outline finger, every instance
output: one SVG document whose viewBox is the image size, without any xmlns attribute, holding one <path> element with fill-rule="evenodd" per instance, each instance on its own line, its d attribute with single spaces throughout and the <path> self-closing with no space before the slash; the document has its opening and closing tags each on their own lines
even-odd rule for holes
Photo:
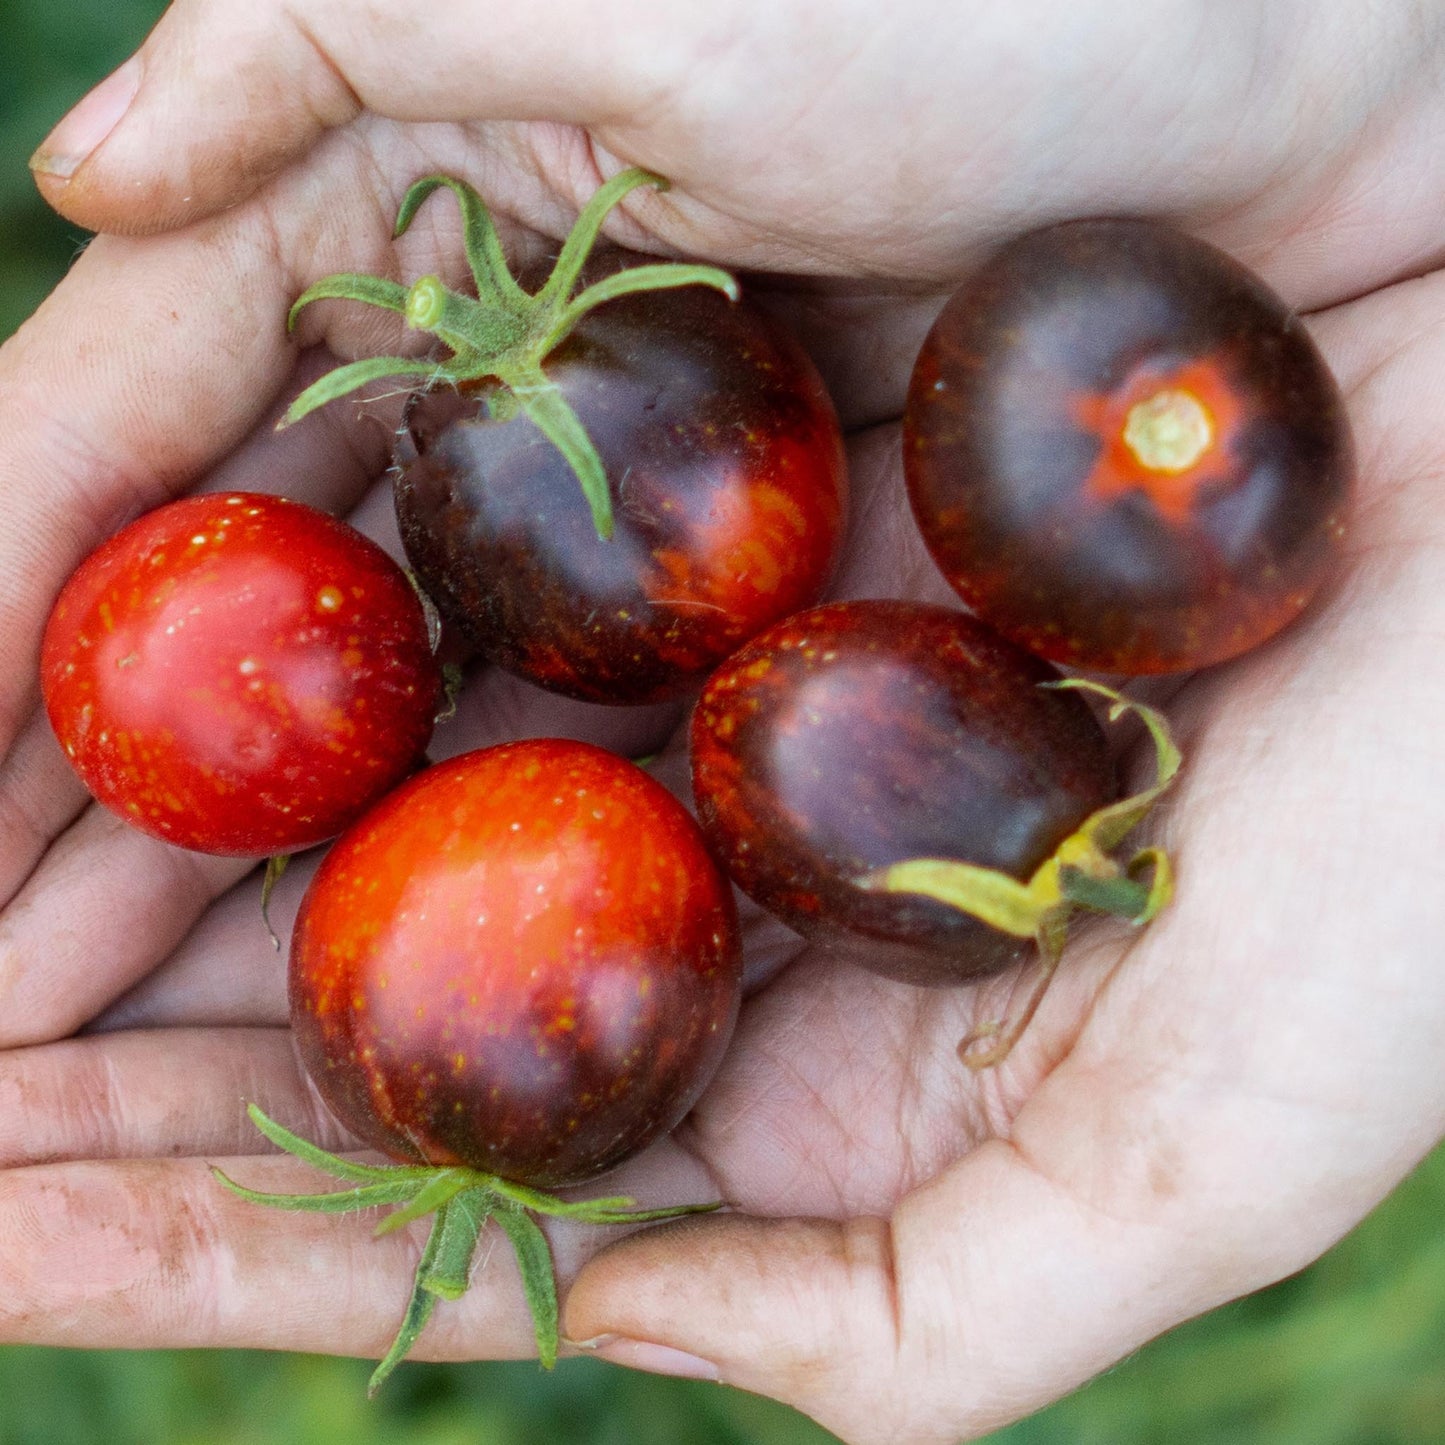
<svg viewBox="0 0 1445 1445">
<path fill-rule="evenodd" d="M 370 388 L 341 404 L 322 408 L 302 425 L 276 429 L 292 399 L 313 381 L 336 367 L 340 358 L 322 345 L 302 351 L 290 375 L 268 406 L 260 410 L 253 428 L 240 445 L 207 471 L 195 490 L 207 492 L 245 491 L 283 495 L 347 519 L 400 560 L 402 552 L 390 504 L 390 487 L 374 486 L 390 462 L 392 441 L 405 398 L 386 387 Z"/>
<path fill-rule="evenodd" d="M 204 245 L 169 239 L 143 248 L 103 238 L 85 252 L 66 281 L 28 324 L 0 350 L 0 415 L 7 441 L 0 459 L 0 493 L 7 501 L 7 524 L 0 538 L 0 744 L 8 747 L 33 705 L 39 638 L 47 612 L 64 579 L 90 549 L 137 513 L 165 500 L 235 448 L 291 371 L 293 358 L 284 334 L 285 283 L 273 275 L 274 261 L 229 237 L 214 236 Z M 168 335 L 157 345 L 157 315 L 167 318 Z M 105 318 L 105 345 L 94 343 L 98 317 Z M 234 300 L 218 309 L 217 294 Z"/>
<path fill-rule="evenodd" d="M 66 758 L 44 714 L 35 707 L 21 727 L 12 747 L 0 762 L 0 909 L 9 904 L 56 835 L 83 813 L 90 797 Z"/>
<path fill-rule="evenodd" d="M 285 1214 L 240 1199 L 217 1183 L 212 1165 L 240 1184 L 265 1192 L 311 1193 L 331 1186 L 316 1170 L 293 1159 L 254 1154 L 234 1158 L 65 1163 L 10 1169 L 0 1174 L 0 1236 L 13 1244 L 0 1259 L 0 1342 L 89 1347 L 245 1347 L 380 1357 L 398 1330 L 427 1225 L 374 1238 L 379 1210 L 352 1215 Z M 483 1235 L 466 1296 L 439 1306 L 413 1354 L 420 1359 L 527 1357 L 535 1353 L 533 1332 L 512 1252 L 493 1227 Z M 625 1192 L 651 1207 L 715 1198 L 704 1172 L 665 1142 L 607 1179 L 608 1193 Z M 584 1259 L 622 1230 L 552 1221 L 545 1224 L 560 1281 L 570 1280 Z"/>
<path fill-rule="evenodd" d="M 356 1149 L 357 1141 L 340 1129 L 303 1077 L 288 1029 L 227 1028 L 204 1030 L 176 1029 L 126 1032 L 0 1052 L 0 1170 L 69 1160 L 220 1155 L 270 1152 L 271 1148 L 247 1118 L 246 1105 L 253 1103 L 326 1149 Z"/>
<path fill-rule="evenodd" d="M 244 199 L 262 182 L 364 109 L 399 120 L 531 119 L 583 123 L 607 118 L 668 83 L 684 15 L 640 2 L 610 13 L 606 25 L 590 24 L 586 6 L 558 0 L 546 18 L 529 9 L 500 9 L 468 0 L 428 12 L 424 30 L 418 30 L 415 8 L 398 2 L 369 5 L 363 25 L 348 0 L 265 1 L 240 7 L 221 0 L 176 0 L 137 55 L 62 120 L 31 162 L 44 195 L 69 218 L 91 228 L 169 228 Z M 556 37 L 586 29 L 587 44 L 560 46 Z"/>
<path fill-rule="evenodd" d="M 844 554 L 829 590 L 830 599 L 897 598 L 957 607 L 959 603 L 927 551 L 912 514 L 903 475 L 899 424 L 893 421 L 864 429 L 849 439 L 850 516 Z"/>
<path fill-rule="evenodd" d="M 179 943 L 205 906 L 254 866 L 254 861 L 214 857 L 177 848 L 140 833 L 98 805 L 90 807 L 48 852 L 44 861 L 0 919 L 0 1049 L 62 1037 L 75 1031 Z"/>
<path fill-rule="evenodd" d="M 890 1219 L 758 1219 L 740 1215 L 699 1219 L 631 1237 L 586 1264 L 564 1303 L 564 1333 L 620 1364 L 713 1379 L 784 1401 L 808 1414 L 852 1445 L 931 1445 L 973 1439 L 1065 1394 L 1179 1320 L 1265 1281 L 1224 1257 L 1202 1258 L 1173 1224 L 1099 1215 L 1009 1144 L 984 1145 L 906 1200 Z"/>
<path fill-rule="evenodd" d="M 378 1213 L 349 1216 L 282 1214 L 241 1200 L 223 1188 L 205 1161 L 140 1161 L 61 1164 L 11 1170 L 0 1176 L 0 1229 L 12 1244 L 0 1262 L 0 1341 L 88 1347 L 239 1347 L 382 1356 L 401 1321 L 425 1226 L 373 1239 Z M 533 1346 L 519 1281 L 508 1251 L 484 1240 L 476 1281 L 463 1301 L 439 1308 L 416 1354 L 424 1359 L 530 1355 Z M 289 1159 L 252 1156 L 213 1160 L 231 1178 L 264 1192 L 313 1192 L 328 1185 L 316 1171 Z"/>
<path fill-rule="evenodd" d="M 324 847 L 291 858 L 263 910 L 262 872 L 258 869 L 243 878 L 208 907 L 174 950 L 164 956 L 152 955 L 152 965 L 133 983 L 120 979 L 84 1026 L 88 1035 L 133 1029 L 285 1027 L 289 1020 L 287 977 L 290 938 L 303 896 L 326 851 Z"/>
</svg>

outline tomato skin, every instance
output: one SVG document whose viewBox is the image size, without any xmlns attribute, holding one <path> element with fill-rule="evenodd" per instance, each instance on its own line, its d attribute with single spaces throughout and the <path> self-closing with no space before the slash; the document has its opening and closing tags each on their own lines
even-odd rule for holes
<svg viewBox="0 0 1445 1445">
<path fill-rule="evenodd" d="M 905 410 L 905 466 L 914 513 L 937 564 L 967 605 L 1014 641 L 1056 662 L 1115 673 L 1164 673 L 1216 663 L 1259 644 L 1302 612 L 1338 553 L 1354 464 L 1349 427 L 1337 386 L 1298 318 L 1252 274 L 1216 249 L 1167 226 L 1137 219 L 1065 223 L 1026 235 L 1003 247 L 946 305 L 920 351 Z M 1152 410 L 1163 408 L 1174 430 L 1150 436 Z"/>
<path fill-rule="evenodd" d="M 879 973 L 920 984 L 952 984 L 998 970 L 1017 957 L 1025 944 L 929 898 L 867 890 L 858 881 L 874 870 L 914 858 L 946 858 L 1001 870 L 1025 880 L 1084 819 L 1115 796 L 1116 785 L 1102 732 L 1078 694 L 1040 687 L 1059 674 L 961 612 L 903 602 L 863 601 L 827 605 L 788 619 L 753 640 L 709 678 L 693 716 L 691 743 L 694 789 L 703 828 L 733 880 L 758 903 L 804 936 Z"/>
<path fill-rule="evenodd" d="M 597 447 L 611 485 L 616 529 L 609 541 L 599 541 L 575 474 L 526 415 L 487 419 L 488 389 L 463 397 L 440 392 L 418 398 L 401 451 L 395 493 L 399 524 L 410 562 L 437 607 L 499 665 L 553 691 L 590 701 L 639 704 L 682 695 L 753 632 L 819 598 L 837 564 L 846 518 L 846 467 L 837 418 L 822 382 L 802 349 L 751 306 L 699 287 L 623 297 L 589 313 L 543 364 Z"/>
<path fill-rule="evenodd" d="M 324 1098 L 348 1128 L 397 1159 L 443 1165 L 462 1163 L 536 1188 L 578 1183 L 604 1172 L 677 1124 L 715 1071 L 736 1020 L 742 960 L 733 899 L 689 814 L 663 787 L 629 762 L 588 744 L 540 739 L 480 750 L 428 769 L 391 795 L 336 842 L 316 874 L 302 904 L 291 949 L 291 1017 L 303 1061 Z"/>
<path fill-rule="evenodd" d="M 305 848 L 334 836 L 417 765 L 429 740 L 442 689 L 422 606 L 404 573 L 378 546 L 347 525 L 308 506 L 265 494 L 228 493 L 184 498 L 145 515 L 103 544 L 76 570 L 57 600 L 42 641 L 41 687 L 52 727 L 72 764 L 95 798 L 139 829 L 177 845 L 203 852 L 257 857 Z"/>
</svg>

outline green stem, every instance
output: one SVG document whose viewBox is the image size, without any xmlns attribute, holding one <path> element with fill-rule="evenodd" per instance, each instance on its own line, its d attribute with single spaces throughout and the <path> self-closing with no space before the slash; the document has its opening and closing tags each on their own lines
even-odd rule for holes
<svg viewBox="0 0 1445 1445">
<path fill-rule="evenodd" d="M 278 1125 L 253 1104 L 247 1113 L 265 1137 L 282 1150 L 356 1187 L 319 1194 L 280 1194 L 251 1190 L 213 1169 L 218 1182 L 245 1201 L 282 1210 L 339 1214 L 396 1205 L 375 1229 L 377 1235 L 393 1232 L 430 1214 L 434 1219 L 397 1335 L 371 1378 L 370 1393 L 374 1393 L 414 1346 L 439 1299 L 456 1300 L 466 1292 L 481 1231 L 493 1217 L 507 1235 L 516 1255 L 542 1364 L 549 1369 L 555 1363 L 559 1338 L 557 1289 L 551 1251 L 537 1218 L 542 1215 L 601 1225 L 636 1224 L 718 1209 L 717 1203 L 656 1209 L 636 1208 L 625 1195 L 567 1202 L 541 1191 L 462 1166 L 365 1165 L 330 1154 Z"/>
<path fill-rule="evenodd" d="M 396 235 L 406 232 L 426 199 L 439 189 L 449 189 L 463 213 L 465 251 L 477 292 L 475 299 L 450 289 L 437 277 L 428 274 L 406 289 L 389 279 L 344 273 L 324 278 L 307 289 L 292 308 L 290 325 L 304 306 L 320 298 L 349 299 L 402 312 L 410 327 L 434 335 L 453 353 L 442 363 L 423 363 L 401 357 L 352 362 L 312 384 L 289 407 L 282 424 L 291 425 L 321 405 L 385 375 L 422 379 L 426 385 L 494 382 L 504 396 L 508 392 L 560 452 L 579 480 L 600 539 L 611 536 L 613 504 L 604 465 L 579 419 L 543 371 L 543 362 L 590 311 L 620 297 L 646 291 L 697 285 L 712 286 L 735 300 L 739 291 L 733 277 L 713 266 L 654 262 L 608 276 L 573 296 L 608 213 L 641 185 L 666 189 L 664 179 L 636 168 L 612 177 L 587 202 L 563 245 L 551 274 L 535 295 L 528 295 L 509 270 L 497 231 L 481 197 L 468 183 L 448 176 L 425 176 L 408 188 L 397 217 Z M 506 415 L 505 403 L 492 407 L 492 415 Z"/>
<path fill-rule="evenodd" d="M 491 216 L 475 190 L 464 183 L 443 174 L 421 178 L 409 188 L 400 206 L 394 230 L 394 238 L 400 238 L 409 228 L 422 203 L 438 188 L 448 188 L 456 198 L 464 221 L 464 246 L 478 296 L 495 295 L 500 302 L 509 302 L 520 311 L 524 310 L 526 295 L 511 273 Z"/>
<path fill-rule="evenodd" d="M 1172 897 L 1172 865 L 1162 848 L 1145 848 L 1123 865 L 1114 854 L 1130 832 L 1141 823 L 1175 779 L 1182 760 L 1164 715 L 1097 682 L 1072 677 L 1043 686 L 1094 692 L 1110 699 L 1109 721 L 1115 722 L 1130 711 L 1142 717 L 1155 747 L 1155 781 L 1149 788 L 1091 813 L 1024 882 L 1002 871 L 949 859 L 907 859 L 859 879 L 864 888 L 923 896 L 952 907 L 1011 937 L 1037 939 L 1043 964 L 1039 981 L 1019 1017 L 1011 1023 L 993 1022 L 971 1033 L 960 1046 L 960 1055 L 971 1068 L 989 1067 L 1005 1058 L 1040 1003 L 1063 947 L 1071 917 L 1080 908 L 1124 918 L 1137 927 L 1149 923 Z M 995 1041 L 982 1053 L 974 1046 L 984 1038 Z"/>
<path fill-rule="evenodd" d="M 374 1396 L 396 1367 L 408 1354 L 428 1322 L 438 1300 L 438 1294 L 426 1289 L 423 1282 L 437 1265 L 446 1233 L 449 1214 L 449 1206 L 443 1206 L 436 1215 L 414 1277 L 413 1288 L 399 1328 L 390 1347 L 377 1366 L 369 1380 L 367 1392 L 369 1398 Z"/>
<path fill-rule="evenodd" d="M 409 328 L 433 334 L 455 352 L 446 369 L 449 375 L 464 377 L 477 366 L 484 368 L 483 374 L 491 374 L 490 361 L 515 350 L 527 340 L 528 328 L 526 320 L 499 307 L 487 305 L 450 289 L 436 276 L 428 275 L 416 280 L 407 295 L 405 315 Z"/>
<path fill-rule="evenodd" d="M 398 312 L 404 312 L 408 293 L 406 288 L 397 283 L 385 278 L 343 273 L 324 278 L 305 290 L 293 304 L 288 314 L 287 332 L 294 330 L 300 311 L 314 301 L 322 299 L 340 299 L 357 300 Z"/>
<path fill-rule="evenodd" d="M 275 951 L 279 953 L 281 949 L 281 941 L 271 922 L 269 910 L 274 889 L 288 867 L 291 854 L 277 854 L 267 858 L 263 874 L 261 901 L 262 918 Z"/>
<path fill-rule="evenodd" d="M 631 168 L 615 175 L 605 182 L 585 204 L 564 243 L 550 275 L 537 295 L 537 301 L 554 308 L 569 298 L 593 249 L 608 214 L 630 193 L 645 185 L 662 192 L 670 188 L 664 177 L 640 168 Z"/>
<path fill-rule="evenodd" d="M 525 1294 L 533 1321 L 539 1360 L 544 1369 L 552 1369 L 556 1362 L 559 1339 L 559 1310 L 554 1268 L 549 1244 L 540 1227 L 530 1214 L 519 1208 L 505 1205 L 496 1211 L 495 1218 L 509 1238 L 519 1267 Z"/>
<path fill-rule="evenodd" d="M 543 339 L 544 353 L 553 350 L 586 314 L 597 306 L 624 296 L 650 291 L 705 285 L 721 291 L 729 300 L 736 301 L 740 294 L 736 281 L 726 272 L 710 266 L 667 263 L 634 267 L 604 278 L 588 287 L 559 310 L 556 322 Z"/>
<path fill-rule="evenodd" d="M 509 389 L 529 418 L 561 453 L 576 476 L 591 512 L 596 533 L 601 540 L 609 540 L 614 530 L 613 510 L 605 468 L 588 433 L 561 392 L 538 366 L 529 373 L 519 373 L 509 378 Z"/>
<path fill-rule="evenodd" d="M 365 383 L 390 377 L 412 377 L 425 380 L 429 384 L 449 377 L 446 368 L 438 363 L 398 357 L 383 357 L 356 361 L 324 375 L 306 389 L 291 403 L 276 429 L 284 430 L 327 403 L 349 394 Z"/>
</svg>

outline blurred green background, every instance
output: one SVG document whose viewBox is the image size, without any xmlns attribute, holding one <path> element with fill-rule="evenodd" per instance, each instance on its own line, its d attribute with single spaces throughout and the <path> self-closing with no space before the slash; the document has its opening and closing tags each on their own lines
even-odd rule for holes
<svg viewBox="0 0 1445 1445">
<path fill-rule="evenodd" d="M 405 1366 L 376 1403 L 365 1402 L 365 1362 L 233 1352 L 83 1353 L 12 1347 L 0 1349 L 0 1445 L 271 1445 L 372 1445 L 811 1445 L 834 1438 L 780 1406 L 716 1387 L 631 1374 L 590 1361 L 567 1361 L 550 1377 L 531 1365 Z M 1239 1445 L 1425 1445 L 1445 1439 L 1445 1151 L 1439 1150 L 1374 1216 L 1323 1260 L 1302 1275 L 1174 1332 L 1076 1396 L 992 1438 L 993 1445 Z M 12 332 L 58 281 L 85 238 L 38 202 L 24 160 L 67 106 L 132 49 L 162 9 L 161 0 L 0 0 L 0 339 Z"/>
</svg>

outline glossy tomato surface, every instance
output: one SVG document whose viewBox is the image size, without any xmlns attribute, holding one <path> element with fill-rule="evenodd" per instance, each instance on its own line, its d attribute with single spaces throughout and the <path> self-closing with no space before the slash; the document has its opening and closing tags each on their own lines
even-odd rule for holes
<svg viewBox="0 0 1445 1445">
<path fill-rule="evenodd" d="M 61 746 L 94 797 L 135 826 L 169 842 L 204 852 L 258 856 L 293 851 L 333 837 L 415 766 L 427 745 L 440 700 L 440 680 L 421 603 L 401 569 L 380 548 L 349 526 L 309 507 L 269 495 L 232 493 L 186 498 L 149 513 L 107 541 L 80 566 L 60 594 L 44 635 L 41 668 L 44 703 Z"/>
<path fill-rule="evenodd" d="M 293 938 L 290 985 L 292 1022 L 307 1070 L 338 1117 L 359 1136 L 398 1159 L 468 1166 L 543 1188 L 581 1182 L 607 1170 L 674 1126 L 692 1105 L 719 1062 L 736 1018 L 740 991 L 740 950 L 733 899 L 689 813 L 662 786 L 627 761 L 588 744 L 541 739 L 462 755 L 416 776 L 353 827 L 329 852 L 305 896 Z"/>
<path fill-rule="evenodd" d="M 600 541 L 577 479 L 562 456 L 524 414 L 497 421 L 486 416 L 489 393 L 425 395 L 413 408 L 396 487 L 397 512 L 409 560 L 438 608 L 498 664 L 552 690 L 590 701 L 640 703 L 680 695 L 747 638 L 774 620 L 816 601 L 834 571 L 846 522 L 846 471 L 837 417 L 814 367 L 799 346 L 750 305 L 697 287 L 624 297 L 589 313 L 543 366 L 567 399 L 598 450 L 609 478 L 616 528 L 610 540 Z"/>
<path fill-rule="evenodd" d="M 1339 390 L 1299 318 L 1246 269 L 1212 247 L 1164 225 L 1135 219 L 1062 224 L 1023 236 L 998 252 L 947 304 L 920 350 L 905 415 L 905 467 L 915 514 L 936 562 L 965 602 L 1013 640 L 1054 661 L 1115 673 L 1159 673 L 1216 663 L 1261 643 L 1302 612 L 1338 553 L 1353 468 L 1352 442 Z"/>
<path fill-rule="evenodd" d="M 691 736 L 694 789 L 703 827 L 734 880 L 756 901 L 800 933 L 878 972 L 916 983 L 945 984 L 995 971 L 1017 956 L 1024 945 L 941 903 L 922 897 L 872 891 L 861 884 L 871 871 L 914 858 L 950 859 L 1000 870 L 1025 880 L 1088 815 L 1114 798 L 1116 783 L 1101 730 L 1078 694 L 1040 687 L 1059 674 L 963 613 L 902 602 L 860 601 L 828 605 L 790 618 L 753 640 L 709 679 L 694 713 Z"/>
</svg>

